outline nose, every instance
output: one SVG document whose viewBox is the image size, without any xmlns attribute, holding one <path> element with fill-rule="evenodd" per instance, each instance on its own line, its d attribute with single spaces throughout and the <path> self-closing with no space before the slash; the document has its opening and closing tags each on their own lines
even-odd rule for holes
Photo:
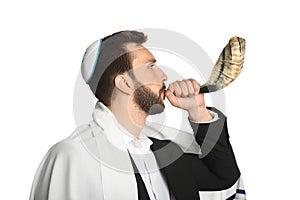
<svg viewBox="0 0 300 200">
<path fill-rule="evenodd" d="M 161 79 L 162 79 L 161 82 L 163 82 L 167 80 L 168 78 L 168 77 L 161 68 L 160 70 L 162 74 Z"/>
</svg>

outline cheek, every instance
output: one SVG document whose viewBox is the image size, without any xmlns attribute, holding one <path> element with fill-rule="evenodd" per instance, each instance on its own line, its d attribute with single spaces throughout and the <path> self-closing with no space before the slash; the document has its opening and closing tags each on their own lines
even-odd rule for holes
<svg viewBox="0 0 300 200">
<path fill-rule="evenodd" d="M 163 83 L 159 83 L 159 78 L 156 73 L 152 72 L 154 71 L 149 70 L 149 72 L 145 73 L 142 77 L 143 82 L 146 82 L 150 85 L 154 85 L 152 86 L 158 85 Z"/>
<path fill-rule="evenodd" d="M 158 82 L 160 81 L 158 81 L 156 76 L 153 75 L 148 73 L 144 73 L 143 75 L 139 75 L 138 78 L 136 75 L 137 80 L 145 86 L 149 87 L 150 89 L 150 87 L 154 89 L 157 87 L 157 88 L 161 87 L 161 84 L 163 84 Z"/>
<path fill-rule="evenodd" d="M 152 81 L 153 83 L 153 75 L 150 73 L 146 71 L 140 71 L 139 73 L 135 73 L 135 76 L 138 81 L 145 84 L 151 84 Z"/>
</svg>

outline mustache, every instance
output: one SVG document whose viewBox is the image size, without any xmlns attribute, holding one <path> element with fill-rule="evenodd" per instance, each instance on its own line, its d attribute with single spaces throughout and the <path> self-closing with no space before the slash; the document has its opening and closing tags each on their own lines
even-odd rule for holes
<svg viewBox="0 0 300 200">
<path fill-rule="evenodd" d="M 165 92 L 166 86 L 164 82 L 160 91 L 160 93 L 163 92 Z"/>
</svg>

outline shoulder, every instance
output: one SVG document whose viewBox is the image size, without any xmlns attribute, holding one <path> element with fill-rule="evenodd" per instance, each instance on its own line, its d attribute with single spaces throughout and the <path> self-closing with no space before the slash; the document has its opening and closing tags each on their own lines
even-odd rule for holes
<svg viewBox="0 0 300 200">
<path fill-rule="evenodd" d="M 67 138 L 56 143 L 50 148 L 38 167 L 34 180 L 31 193 L 31 199 L 68 199 L 76 196 L 80 199 L 86 199 L 87 195 L 98 195 L 97 192 L 101 183 L 101 177 L 95 180 L 95 177 L 99 171 L 99 164 L 96 159 L 90 156 L 89 152 L 83 147 L 82 143 L 87 140 L 92 139 L 89 137 L 81 138 L 79 137 L 86 134 L 86 130 L 79 127 Z M 81 184 L 86 183 L 88 184 Z"/>
<path fill-rule="evenodd" d="M 48 152 L 48 155 L 58 157 L 56 156 L 65 157 L 77 157 L 84 153 L 84 148 L 83 143 L 88 139 L 92 139 L 91 137 L 87 138 L 86 135 L 88 135 L 89 131 L 88 127 L 89 126 L 85 125 L 79 127 L 75 129 L 69 137 L 58 142 L 51 147 Z"/>
</svg>

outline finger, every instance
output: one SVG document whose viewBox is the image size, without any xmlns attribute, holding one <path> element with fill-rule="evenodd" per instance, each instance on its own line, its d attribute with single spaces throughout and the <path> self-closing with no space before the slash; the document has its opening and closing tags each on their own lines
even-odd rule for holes
<svg viewBox="0 0 300 200">
<path fill-rule="evenodd" d="M 182 93 L 181 89 L 179 85 L 179 81 L 177 81 L 173 83 L 174 89 L 174 90 L 176 97 L 180 97 L 182 94 Z"/>
<path fill-rule="evenodd" d="M 188 80 L 191 80 L 192 83 L 194 88 L 195 94 L 199 94 L 200 88 L 200 84 L 195 80 L 191 78 Z"/>
<path fill-rule="evenodd" d="M 191 80 L 187 79 L 188 80 L 185 80 L 186 85 L 187 85 L 189 96 L 194 95 L 195 95 L 195 91 Z"/>
<path fill-rule="evenodd" d="M 172 83 L 170 84 L 169 84 L 168 88 L 166 89 L 169 89 L 173 94 L 175 90 L 174 88 L 174 84 Z"/>
<path fill-rule="evenodd" d="M 181 97 L 187 97 L 189 95 L 189 91 L 187 85 L 184 80 L 182 81 L 180 81 L 179 84 L 181 91 Z"/>
<path fill-rule="evenodd" d="M 165 94 L 167 98 L 171 104 L 172 105 L 176 107 L 180 107 L 179 101 L 177 97 L 172 93 L 174 92 L 169 89 L 171 88 L 168 88 L 165 93 Z"/>
</svg>

